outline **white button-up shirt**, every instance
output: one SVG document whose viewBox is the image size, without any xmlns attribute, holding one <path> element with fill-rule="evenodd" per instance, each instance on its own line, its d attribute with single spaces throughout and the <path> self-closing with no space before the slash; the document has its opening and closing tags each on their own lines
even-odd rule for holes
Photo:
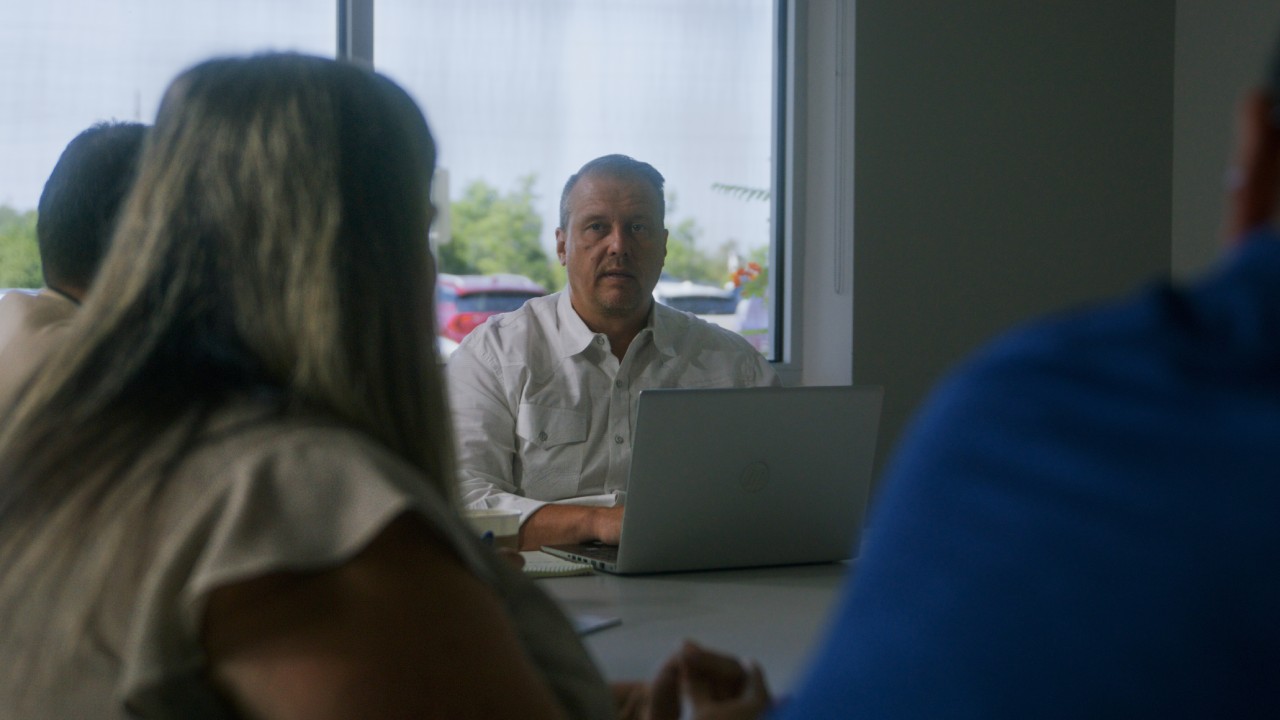
<svg viewBox="0 0 1280 720">
<path fill-rule="evenodd" d="M 523 520 L 548 502 L 609 506 L 624 500 L 638 396 L 643 389 L 665 387 L 745 387 L 781 384 L 768 361 L 742 337 L 687 313 L 654 302 L 649 323 L 632 342 L 621 362 L 612 354 L 607 336 L 590 330 L 572 308 L 567 292 L 529 300 L 520 310 L 493 317 L 469 333 L 446 365 L 454 428 L 458 442 L 458 472 L 462 503 L 469 508 L 514 508 L 521 511 Z"/>
</svg>

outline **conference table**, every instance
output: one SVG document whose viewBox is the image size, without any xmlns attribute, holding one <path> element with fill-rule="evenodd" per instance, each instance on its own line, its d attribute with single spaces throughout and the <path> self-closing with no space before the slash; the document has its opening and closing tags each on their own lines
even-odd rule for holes
<svg viewBox="0 0 1280 720">
<path fill-rule="evenodd" d="M 597 572 L 580 576 L 543 578 L 536 580 L 573 617 L 617 618 L 621 623 L 588 633 L 583 640 L 608 680 L 649 679 L 664 660 L 672 654 L 686 637 L 710 648 L 758 661 L 764 669 L 772 694 L 777 698 L 799 681 L 819 643 L 843 583 L 852 566 L 846 563 L 636 576 L 616 576 Z"/>
</svg>

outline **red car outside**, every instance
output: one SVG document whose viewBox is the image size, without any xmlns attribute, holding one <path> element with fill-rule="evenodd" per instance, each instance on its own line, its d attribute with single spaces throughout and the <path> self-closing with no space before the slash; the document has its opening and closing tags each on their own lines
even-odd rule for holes
<svg viewBox="0 0 1280 720">
<path fill-rule="evenodd" d="M 437 331 L 442 336 L 458 343 L 476 327 L 493 315 L 517 310 L 529 299 L 547 294 L 546 289 L 525 276 L 510 274 L 478 275 L 463 275 L 439 274 L 436 284 Z"/>
</svg>

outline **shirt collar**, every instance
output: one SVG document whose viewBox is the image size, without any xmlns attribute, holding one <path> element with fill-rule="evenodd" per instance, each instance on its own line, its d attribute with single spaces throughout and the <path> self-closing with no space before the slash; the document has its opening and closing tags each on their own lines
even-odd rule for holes
<svg viewBox="0 0 1280 720">
<path fill-rule="evenodd" d="M 572 307 L 569 288 L 560 291 L 556 306 L 557 323 L 559 328 L 558 336 L 560 345 L 559 352 L 562 359 L 579 354 L 586 350 L 594 340 L 596 334 L 587 327 L 584 322 Z"/>
<path fill-rule="evenodd" d="M 559 326 L 560 357 L 565 358 L 582 353 L 593 343 L 598 333 L 591 331 L 572 307 L 569 288 L 560 291 L 556 306 L 557 321 Z M 674 357 L 676 353 L 675 342 L 681 331 L 676 325 L 680 319 L 679 314 L 654 300 L 645 328 L 640 331 L 642 335 L 647 329 L 651 332 L 654 346 L 662 355 Z"/>
<path fill-rule="evenodd" d="M 672 357 L 677 355 L 676 343 L 686 330 L 688 325 L 686 317 L 681 313 L 655 300 L 652 306 L 648 327 L 652 328 L 654 346 L 663 356 Z"/>
</svg>

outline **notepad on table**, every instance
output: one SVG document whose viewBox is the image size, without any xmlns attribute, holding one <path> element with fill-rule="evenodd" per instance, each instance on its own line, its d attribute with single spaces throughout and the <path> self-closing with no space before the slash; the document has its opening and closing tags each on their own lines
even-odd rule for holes
<svg viewBox="0 0 1280 720">
<path fill-rule="evenodd" d="M 593 571 L 589 564 L 575 562 L 559 558 L 541 551 L 524 551 L 520 553 L 524 559 L 523 573 L 531 577 L 558 577 L 589 574 Z"/>
</svg>

